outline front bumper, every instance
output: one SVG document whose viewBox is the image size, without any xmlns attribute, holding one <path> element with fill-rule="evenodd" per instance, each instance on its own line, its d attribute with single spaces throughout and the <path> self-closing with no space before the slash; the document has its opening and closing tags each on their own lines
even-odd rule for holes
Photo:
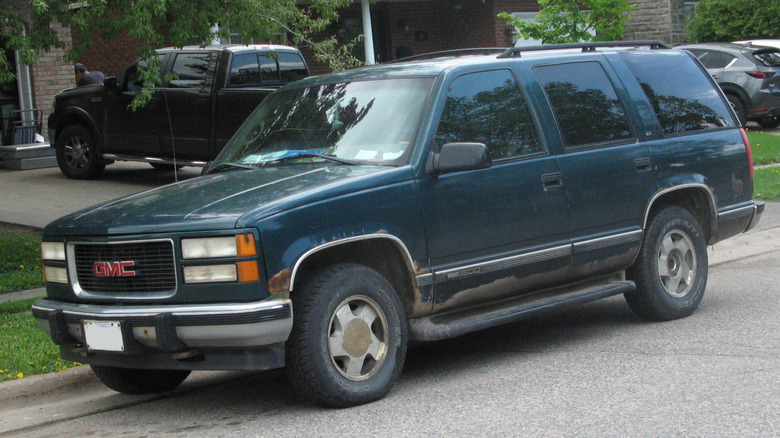
<svg viewBox="0 0 780 438">
<path fill-rule="evenodd" d="M 32 305 L 32 312 L 40 328 L 49 333 L 54 343 L 62 347 L 63 357 L 83 363 L 104 364 L 119 366 L 131 363 L 138 367 L 144 367 L 154 363 L 167 368 L 166 361 L 160 362 L 162 357 L 170 358 L 174 361 L 189 360 L 202 361 L 210 356 L 217 357 L 221 354 L 242 351 L 244 356 L 253 350 L 262 351 L 272 347 L 276 351 L 288 339 L 292 326 L 292 302 L 288 299 L 275 299 L 246 303 L 182 305 L 128 306 L 80 304 L 41 299 Z M 90 348 L 85 335 L 84 321 L 113 322 L 121 327 L 123 351 L 103 351 Z M 267 366 L 236 366 L 227 362 L 221 367 L 218 362 L 203 369 L 259 369 Z"/>
</svg>

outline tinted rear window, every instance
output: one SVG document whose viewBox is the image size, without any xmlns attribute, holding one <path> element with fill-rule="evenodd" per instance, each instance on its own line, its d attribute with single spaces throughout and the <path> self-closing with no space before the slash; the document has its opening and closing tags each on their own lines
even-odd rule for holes
<svg viewBox="0 0 780 438">
<path fill-rule="evenodd" d="M 622 52 L 621 55 L 629 68 L 641 85 L 656 114 L 665 134 L 669 135 L 701 130 L 713 129 L 734 126 L 733 118 L 723 99 L 708 78 L 707 74 L 688 56 L 680 56 L 680 52 Z"/>
<path fill-rule="evenodd" d="M 571 147 L 601 143 L 624 141 L 633 137 L 625 110 L 611 82 L 600 64 L 596 62 L 580 62 L 564 64 L 536 67 L 535 74 L 543 86 L 551 105 L 567 147 Z"/>
<path fill-rule="evenodd" d="M 754 52 L 753 56 L 758 60 L 764 65 L 770 67 L 780 67 L 780 50 L 774 50 L 771 49 L 767 50 L 763 50 Z"/>
</svg>

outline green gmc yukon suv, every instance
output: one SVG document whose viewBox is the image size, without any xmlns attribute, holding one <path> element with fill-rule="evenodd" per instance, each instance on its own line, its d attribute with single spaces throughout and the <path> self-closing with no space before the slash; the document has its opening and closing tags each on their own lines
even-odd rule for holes
<svg viewBox="0 0 780 438">
<path fill-rule="evenodd" d="M 408 343 L 449 338 L 551 310 L 622 293 L 637 314 L 652 320 L 671 320 L 692 314 L 705 294 L 708 270 L 706 246 L 753 228 L 765 206 L 752 200 L 753 174 L 749 143 L 724 95 L 696 59 L 686 52 L 668 50 L 659 42 L 619 42 L 445 53 L 306 79 L 280 88 L 259 106 L 200 177 L 133 195 L 63 217 L 44 228 L 42 246 L 48 297 L 35 302 L 32 313 L 69 360 L 88 364 L 108 387 L 124 393 L 162 392 L 178 386 L 193 369 L 258 370 L 285 367 L 296 391 L 324 406 L 349 406 L 377 400 L 389 392 L 401 373 Z"/>
</svg>

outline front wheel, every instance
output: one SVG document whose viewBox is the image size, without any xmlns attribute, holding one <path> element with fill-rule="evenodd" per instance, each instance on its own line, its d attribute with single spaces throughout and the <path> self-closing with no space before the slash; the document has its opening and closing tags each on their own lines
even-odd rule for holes
<svg viewBox="0 0 780 438">
<path fill-rule="evenodd" d="M 141 394 L 166 392 L 174 389 L 186 379 L 192 371 L 188 370 L 156 370 L 121 368 L 116 367 L 89 365 L 100 381 L 109 388 L 115 391 L 126 394 Z"/>
<path fill-rule="evenodd" d="M 700 225 L 688 211 L 680 207 L 673 206 L 664 209 L 653 215 L 646 230 L 638 258 L 626 275 L 637 283 L 637 290 L 624 295 L 629 305 L 638 315 L 651 320 L 669 320 L 681 318 L 690 315 L 697 308 L 703 296 L 706 286 L 708 271 L 708 263 L 705 238 Z"/>
<path fill-rule="evenodd" d="M 288 376 L 299 394 L 319 405 L 327 407 L 349 407 L 380 399 L 390 391 L 399 377 L 405 357 L 407 341 L 406 319 L 399 299 L 390 283 L 376 271 L 359 264 L 339 264 L 322 269 L 307 279 L 300 289 L 296 288 L 292 295 L 294 318 L 294 327 L 287 344 L 286 360 Z"/>
<path fill-rule="evenodd" d="M 105 169 L 105 164 L 99 154 L 94 137 L 89 129 L 82 125 L 73 125 L 64 129 L 57 139 L 55 146 L 57 163 L 63 174 L 70 178 L 77 179 L 90 179 L 100 174 Z"/>
</svg>

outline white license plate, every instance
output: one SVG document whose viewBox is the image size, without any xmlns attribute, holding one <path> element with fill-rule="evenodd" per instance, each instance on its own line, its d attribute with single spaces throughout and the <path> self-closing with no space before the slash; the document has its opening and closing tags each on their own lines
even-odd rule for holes
<svg viewBox="0 0 780 438">
<path fill-rule="evenodd" d="M 122 336 L 121 323 L 118 321 L 95 321 L 85 320 L 83 323 L 86 345 L 89 350 L 108 351 L 115 351 L 120 352 L 125 350 Z"/>
</svg>

